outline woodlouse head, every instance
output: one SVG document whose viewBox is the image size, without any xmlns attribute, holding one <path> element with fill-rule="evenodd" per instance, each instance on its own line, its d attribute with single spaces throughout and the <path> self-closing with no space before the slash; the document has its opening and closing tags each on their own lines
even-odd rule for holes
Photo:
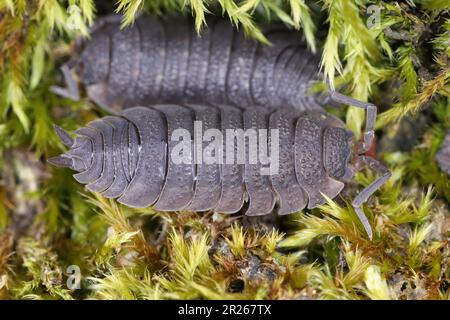
<svg viewBox="0 0 450 320">
<path fill-rule="evenodd" d="M 354 173 L 351 163 L 353 153 L 354 137 L 353 132 L 337 127 L 328 127 L 324 133 L 324 155 L 323 153 L 324 161 L 324 165 L 327 172 L 330 176 L 336 179 L 345 181 L 349 180 L 353 177 Z"/>
</svg>

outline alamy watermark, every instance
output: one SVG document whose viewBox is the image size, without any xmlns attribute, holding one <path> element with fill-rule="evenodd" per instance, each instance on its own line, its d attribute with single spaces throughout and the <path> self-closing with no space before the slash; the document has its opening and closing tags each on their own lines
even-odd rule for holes
<svg viewBox="0 0 450 320">
<path fill-rule="evenodd" d="M 73 290 L 77 290 L 81 288 L 81 271 L 79 266 L 77 265 L 69 265 L 66 270 L 67 275 L 67 279 L 66 284 L 68 289 Z"/>
<path fill-rule="evenodd" d="M 189 130 L 182 128 L 175 129 L 170 137 L 171 151 L 169 156 L 171 161 L 175 164 L 241 164 L 260 165 L 260 175 L 274 175 L 278 174 L 279 166 L 279 129 L 260 129 L 250 128 L 245 130 L 241 129 L 227 129 L 223 131 L 218 129 L 210 128 L 204 131 L 202 121 L 195 121 L 193 138 Z"/>
<path fill-rule="evenodd" d="M 369 16 L 368 17 L 366 24 L 369 29 L 373 28 L 377 28 L 381 27 L 381 7 L 377 5 L 374 4 L 367 7 L 366 11 Z"/>
</svg>

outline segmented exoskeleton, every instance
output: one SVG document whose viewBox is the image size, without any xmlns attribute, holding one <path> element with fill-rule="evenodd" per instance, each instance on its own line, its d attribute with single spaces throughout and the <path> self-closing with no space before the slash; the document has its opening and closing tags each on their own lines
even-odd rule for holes
<svg viewBox="0 0 450 320">
<path fill-rule="evenodd" d="M 82 44 L 79 56 L 74 58 L 62 68 L 69 89 L 53 87 L 53 92 L 76 99 L 81 96 L 71 70 L 75 71 L 89 98 L 102 107 L 112 111 L 119 111 L 125 108 L 152 103 L 176 103 L 226 104 L 243 108 L 257 105 L 272 109 L 282 106 L 299 110 L 320 109 L 319 103 L 327 96 L 310 95 L 306 92 L 313 81 L 318 79 L 318 57 L 308 51 L 300 33 L 288 30 L 279 24 L 266 27 L 264 33 L 271 45 L 263 44 L 245 37 L 244 32 L 236 30 L 226 19 L 209 19 L 200 36 L 195 29 L 192 19 L 181 17 L 159 18 L 152 16 L 140 16 L 133 26 L 121 30 L 118 15 L 101 19 L 93 29 L 90 40 Z"/>
<path fill-rule="evenodd" d="M 361 164 L 368 164 L 372 169 L 381 170 L 382 177 L 361 192 L 353 204 L 370 237 L 372 235 L 370 225 L 361 210 L 361 205 L 390 175 L 389 171 L 373 159 L 358 155 L 351 164 L 353 139 L 352 133 L 346 130 L 343 121 L 322 111 L 311 111 L 301 112 L 291 108 L 282 108 L 272 111 L 262 107 L 235 108 L 230 106 L 176 105 L 172 104 L 129 108 L 117 115 L 109 116 L 90 122 L 87 126 L 75 131 L 75 139 L 57 126 L 57 133 L 70 150 L 62 155 L 49 160 L 52 164 L 71 168 L 79 172 L 73 176 L 78 181 L 86 185 L 89 190 L 102 193 L 105 197 L 116 198 L 125 205 L 138 208 L 152 206 L 159 211 L 172 211 L 185 210 L 202 211 L 213 210 L 224 213 L 234 213 L 242 209 L 246 198 L 249 202 L 246 214 L 251 216 L 268 214 L 273 211 L 277 198 L 279 202 L 279 214 L 289 214 L 303 209 L 316 207 L 326 201 L 323 195 L 333 198 L 341 192 L 345 182 L 352 178 L 354 169 L 360 169 Z M 245 163 L 232 162 L 198 163 L 193 162 L 175 163 L 171 156 L 178 141 L 173 141 L 172 136 L 175 129 L 181 128 L 189 132 L 189 139 L 193 139 L 194 121 L 201 121 L 206 129 L 216 129 L 223 133 L 228 129 L 278 129 L 278 146 L 279 171 L 275 174 L 263 175 L 260 170 L 263 164 L 248 162 L 251 143 L 245 147 Z M 272 140 L 268 139 L 258 144 L 272 144 Z"/>
</svg>

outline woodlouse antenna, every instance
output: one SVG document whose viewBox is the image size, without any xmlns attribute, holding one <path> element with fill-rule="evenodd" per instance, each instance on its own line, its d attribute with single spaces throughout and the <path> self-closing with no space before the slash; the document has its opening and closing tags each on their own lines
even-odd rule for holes
<svg viewBox="0 0 450 320">
<path fill-rule="evenodd" d="M 362 154 L 366 153 L 371 147 L 374 137 L 374 129 L 377 112 L 376 106 L 370 103 L 363 102 L 342 94 L 336 91 L 331 87 L 329 82 L 327 81 L 328 88 L 331 92 L 330 99 L 336 102 L 362 108 L 366 110 L 366 122 L 364 135 L 362 139 L 356 147 L 356 152 L 358 155 L 355 160 L 355 166 L 357 170 L 361 170 L 363 166 L 368 166 L 372 170 L 381 173 L 382 175 L 361 191 L 359 195 L 354 200 L 352 204 L 370 239 L 372 239 L 372 230 L 367 218 L 361 208 L 362 204 L 391 177 L 391 172 L 382 164 L 378 161 L 370 157 L 364 156 Z"/>
<path fill-rule="evenodd" d="M 392 175 L 389 169 L 381 163 L 375 159 L 367 156 L 358 156 L 355 160 L 355 166 L 358 171 L 366 167 L 375 172 L 376 172 L 382 175 L 370 184 L 370 185 L 363 189 L 353 201 L 352 204 L 370 239 L 372 240 L 372 230 L 370 225 L 365 215 L 361 208 L 363 203 L 367 202 L 368 198 L 384 184 Z"/>
<path fill-rule="evenodd" d="M 327 85 L 330 92 L 330 98 L 334 101 L 345 105 L 349 105 L 364 109 L 366 110 L 366 122 L 364 136 L 362 140 L 358 143 L 357 148 L 357 154 L 363 154 L 369 150 L 374 138 L 374 130 L 375 122 L 377 114 L 377 107 L 371 103 L 363 102 L 338 92 L 335 89 L 331 88 L 330 84 L 327 80 Z"/>
</svg>

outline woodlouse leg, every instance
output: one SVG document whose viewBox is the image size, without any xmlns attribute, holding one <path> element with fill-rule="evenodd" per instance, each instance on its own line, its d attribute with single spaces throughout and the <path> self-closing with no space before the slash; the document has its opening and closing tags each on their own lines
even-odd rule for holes
<svg viewBox="0 0 450 320">
<path fill-rule="evenodd" d="M 374 138 L 374 127 L 377 114 L 377 108 L 374 104 L 364 102 L 342 94 L 338 92 L 334 89 L 330 87 L 329 83 L 327 82 L 328 87 L 330 91 L 330 98 L 334 101 L 342 104 L 354 106 L 360 108 L 366 109 L 366 124 L 364 136 L 363 141 L 358 144 L 357 149 L 357 154 L 363 154 L 369 150 Z"/>
<path fill-rule="evenodd" d="M 70 70 L 70 68 L 68 64 L 64 64 L 61 68 L 65 83 L 67 84 L 67 88 L 65 88 L 57 86 L 52 86 L 50 89 L 52 92 L 60 96 L 72 99 L 73 100 L 79 100 L 81 96 L 80 97 L 80 92 L 76 81 Z"/>
<path fill-rule="evenodd" d="M 379 173 L 382 175 L 370 184 L 370 185 L 363 189 L 353 201 L 352 204 L 370 239 L 372 240 L 372 230 L 370 225 L 364 213 L 361 208 L 362 204 L 366 202 L 370 196 L 384 184 L 392 175 L 388 168 L 381 163 L 375 159 L 370 157 L 364 156 L 358 156 L 355 160 L 355 166 L 357 170 L 361 170 L 363 167 L 367 167 L 375 172 Z"/>
</svg>

